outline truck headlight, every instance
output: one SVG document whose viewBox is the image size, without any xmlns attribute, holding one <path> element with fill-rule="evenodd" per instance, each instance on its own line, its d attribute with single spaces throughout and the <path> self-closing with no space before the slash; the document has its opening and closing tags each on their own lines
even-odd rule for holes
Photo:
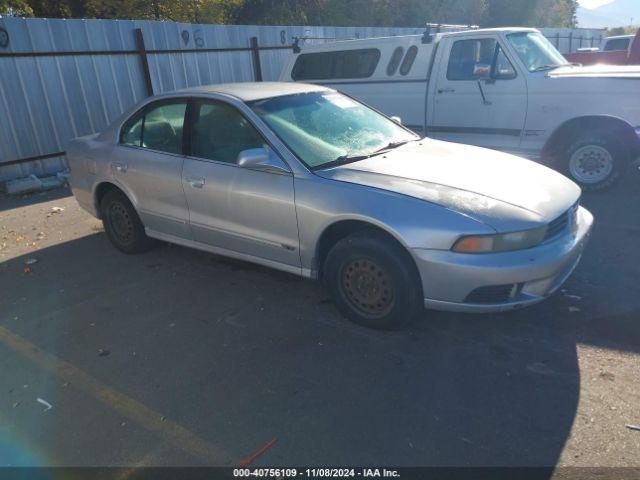
<svg viewBox="0 0 640 480">
<path fill-rule="evenodd" d="M 546 230 L 546 226 L 544 227 L 522 231 L 490 235 L 479 235 L 463 236 L 456 241 L 452 248 L 453 251 L 461 253 L 490 253 L 503 252 L 526 249 L 533 247 L 541 243 L 545 236 Z"/>
</svg>

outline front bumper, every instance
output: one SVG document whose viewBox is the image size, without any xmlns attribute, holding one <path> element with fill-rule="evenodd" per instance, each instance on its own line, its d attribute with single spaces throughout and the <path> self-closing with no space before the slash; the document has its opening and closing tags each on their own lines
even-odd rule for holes
<svg viewBox="0 0 640 480">
<path fill-rule="evenodd" d="M 543 300 L 555 292 L 570 275 L 577 265 L 590 235 L 594 217 L 585 208 L 579 207 L 576 217 L 576 226 L 573 232 L 564 234 L 556 239 L 527 250 L 490 254 L 463 254 L 450 251 L 419 249 L 414 249 L 413 253 L 419 270 L 425 295 L 424 304 L 426 308 L 463 312 L 495 312 L 509 310 L 534 304 Z M 508 299 L 494 303 L 476 303 L 465 301 L 470 294 L 477 289 L 494 285 L 514 285 L 513 293 Z"/>
</svg>

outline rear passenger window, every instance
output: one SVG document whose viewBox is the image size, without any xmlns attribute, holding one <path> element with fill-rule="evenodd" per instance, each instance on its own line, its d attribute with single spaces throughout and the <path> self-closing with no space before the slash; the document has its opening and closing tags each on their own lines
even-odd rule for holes
<svg viewBox="0 0 640 480">
<path fill-rule="evenodd" d="M 124 124 L 120 137 L 120 144 L 146 148 L 179 155 L 182 151 L 183 126 L 187 102 L 181 100 L 174 103 L 165 101 L 149 105 L 142 112 L 137 114 Z"/>
<path fill-rule="evenodd" d="M 190 141 L 191 151 L 191 156 L 235 164 L 239 153 L 244 150 L 264 147 L 266 143 L 261 135 L 255 128 L 238 110 L 227 104 L 216 102 L 207 102 L 196 105 Z"/>
<path fill-rule="evenodd" d="M 182 151 L 182 139 L 184 119 L 186 108 L 186 103 L 177 103 L 173 104 L 166 104 L 146 110 L 143 128 L 142 143 L 143 147 L 164 152 L 177 154 Z"/>
<path fill-rule="evenodd" d="M 144 116 L 143 114 L 138 114 L 129 120 L 124 126 L 121 133 L 120 143 L 131 146 L 135 146 L 140 147 L 142 142 L 142 128 Z"/>
<path fill-rule="evenodd" d="M 416 57 L 418 52 L 418 48 L 416 46 L 412 46 L 408 49 L 400 67 L 400 72 L 403 76 L 408 74 L 411 69 Z"/>
<path fill-rule="evenodd" d="M 293 80 L 319 80 L 334 79 L 357 78 L 365 78 L 370 77 L 374 72 L 380 59 L 380 51 L 377 49 L 358 49 L 341 51 L 300 54 L 297 59 L 291 74 Z"/>
<path fill-rule="evenodd" d="M 387 66 L 387 76 L 391 76 L 395 74 L 402 59 L 404 52 L 404 48 L 398 45 L 395 49 Z"/>
</svg>

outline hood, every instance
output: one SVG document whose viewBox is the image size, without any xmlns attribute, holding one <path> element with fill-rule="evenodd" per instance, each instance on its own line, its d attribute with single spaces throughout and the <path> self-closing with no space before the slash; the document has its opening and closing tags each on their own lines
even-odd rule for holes
<svg viewBox="0 0 640 480">
<path fill-rule="evenodd" d="M 537 163 L 504 153 L 477 147 L 427 139 L 423 139 L 374 157 L 325 170 L 315 171 L 318 175 L 329 179 L 374 187 L 428 201 L 476 219 L 500 231 L 511 231 L 532 228 L 555 219 L 567 210 L 579 199 L 581 191 L 577 185 L 562 175 Z"/>
<path fill-rule="evenodd" d="M 594 78 L 619 78 L 640 79 L 640 66 L 597 65 L 590 66 L 570 66 L 557 68 L 546 74 L 551 78 L 581 77 Z"/>
</svg>

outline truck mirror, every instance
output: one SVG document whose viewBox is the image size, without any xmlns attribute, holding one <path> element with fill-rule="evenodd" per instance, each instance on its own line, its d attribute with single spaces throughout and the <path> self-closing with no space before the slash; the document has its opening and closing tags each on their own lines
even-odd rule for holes
<svg viewBox="0 0 640 480">
<path fill-rule="evenodd" d="M 478 80 L 486 80 L 490 79 L 491 75 L 491 67 L 489 64 L 477 63 L 474 65 L 473 74 L 474 78 Z"/>
</svg>

